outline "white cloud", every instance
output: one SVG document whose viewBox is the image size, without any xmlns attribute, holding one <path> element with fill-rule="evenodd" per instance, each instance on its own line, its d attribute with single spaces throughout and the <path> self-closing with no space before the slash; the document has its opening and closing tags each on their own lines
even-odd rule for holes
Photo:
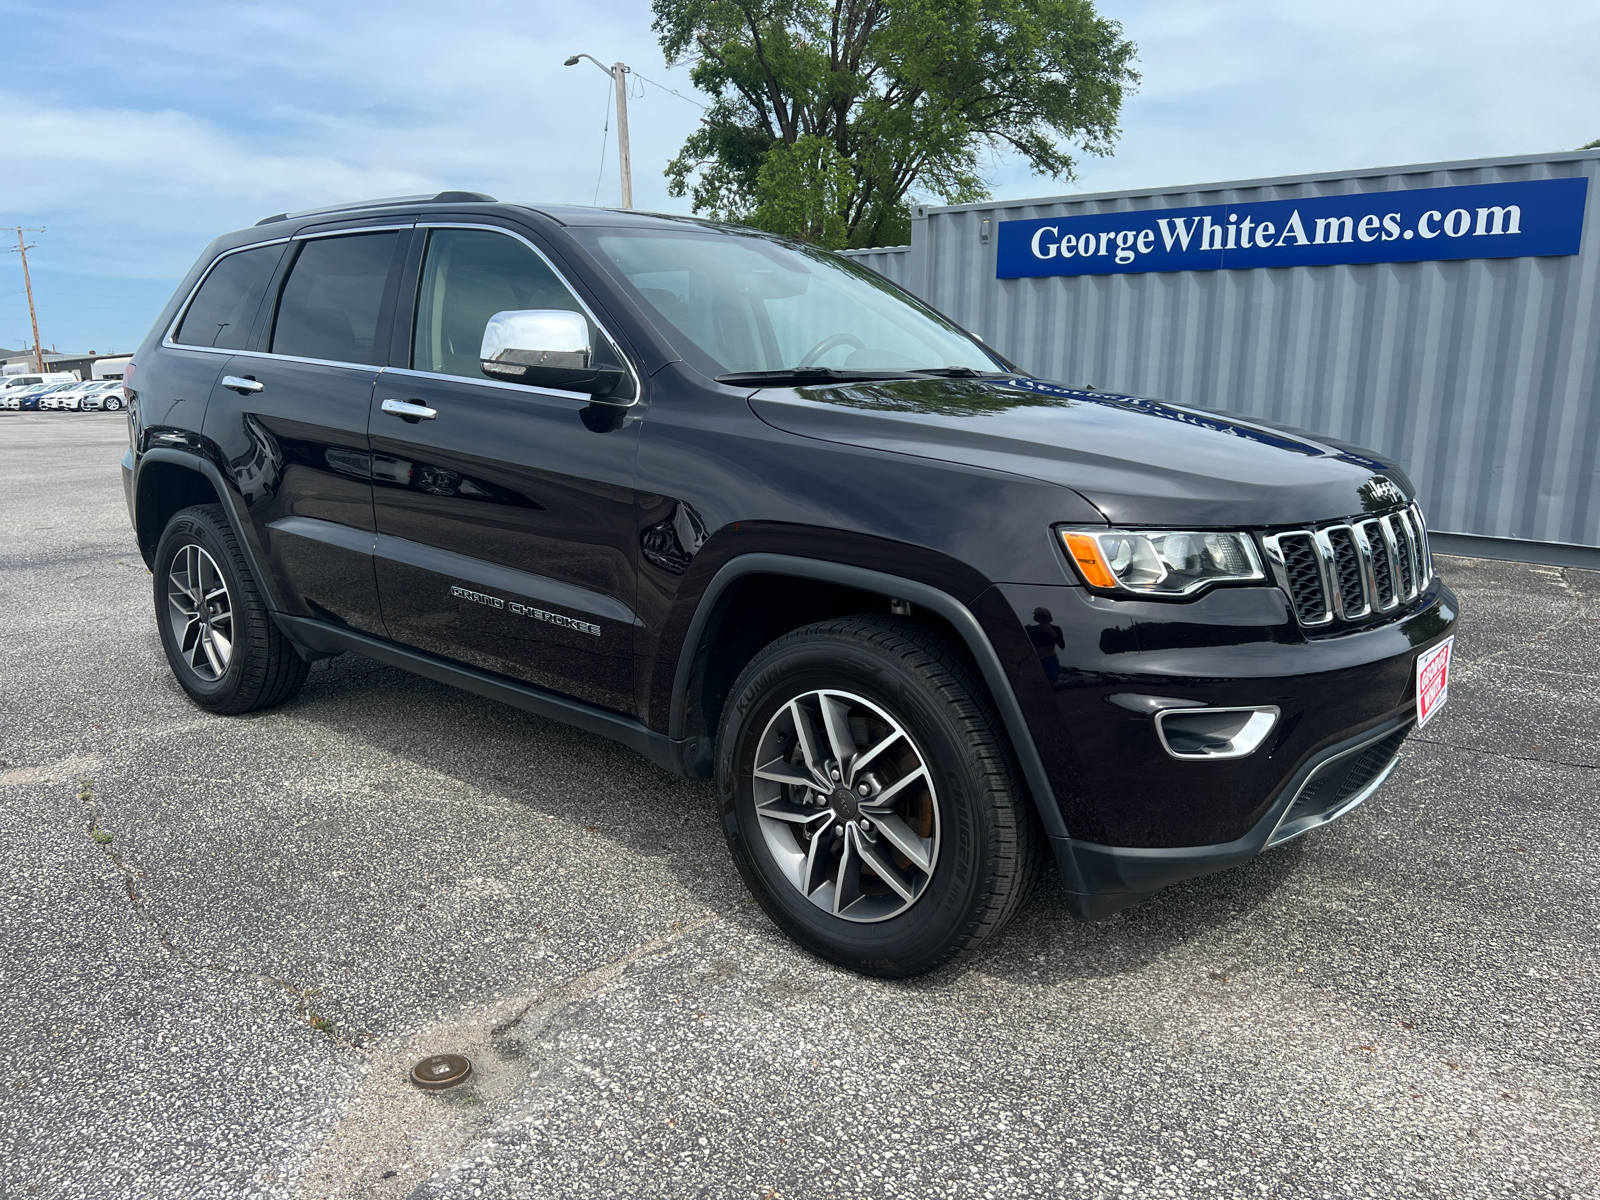
<svg viewBox="0 0 1600 1200">
<path fill-rule="evenodd" d="M 1023 164 L 1008 160 L 994 181 L 997 196 L 1045 196 L 1066 190 L 1098 191 L 1565 150 L 1600 136 L 1600 73 L 1594 70 L 1595 46 L 1600 44 L 1600 7 L 1561 0 L 1457 0 L 1421 3 L 1402 0 L 1345 0 L 1337 5 L 1240 0 L 1200 5 L 1185 0 L 1101 0 L 1101 12 L 1120 20 L 1139 47 L 1144 83 L 1124 107 L 1123 135 L 1113 159 L 1084 158 L 1077 182 L 1064 187 L 1032 175 Z"/>
<path fill-rule="evenodd" d="M 32 258 L 43 304 L 74 340 L 127 343 L 141 334 L 161 292 L 212 237 L 275 212 L 358 198 L 466 187 L 517 200 L 583 204 L 617 202 L 614 115 L 603 171 L 599 157 L 609 81 L 589 63 L 560 66 L 576 50 L 627 62 L 648 77 L 690 93 L 686 71 L 667 72 L 655 40 L 648 0 L 605 0 L 580 6 L 490 1 L 225 5 L 179 2 L 30 11 L 12 18 L 10 42 L 33 52 L 8 60 L 0 102 L 0 223 L 50 226 Z M 1144 83 L 1127 105 L 1115 158 L 1085 158 L 1078 183 L 1059 186 L 1004 158 L 995 167 L 994 192 L 1010 197 L 1149 186 L 1569 148 L 1600 135 L 1600 73 L 1593 70 L 1593 47 L 1600 43 L 1600 7 L 1558 2 L 1347 0 L 1337 5 L 1259 0 L 1100 0 L 1139 44 Z M 637 82 L 631 108 L 635 195 L 640 207 L 686 212 L 686 202 L 668 197 L 661 171 L 701 116 L 693 105 Z M 0 275 L 0 343 L 14 342 L 26 319 L 7 277 Z"/>
</svg>

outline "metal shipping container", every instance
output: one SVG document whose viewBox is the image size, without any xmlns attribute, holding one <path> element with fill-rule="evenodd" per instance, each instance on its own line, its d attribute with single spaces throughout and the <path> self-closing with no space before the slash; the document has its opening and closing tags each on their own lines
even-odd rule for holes
<svg viewBox="0 0 1600 1200">
<path fill-rule="evenodd" d="M 1045 378 L 1266 418 L 1397 455 L 1415 481 L 1439 549 L 1600 568 L 1600 204 L 1591 181 L 1578 255 L 997 278 L 997 232 L 1002 221 L 1576 177 L 1600 175 L 1600 152 L 1590 151 L 972 205 L 916 208 L 910 246 L 848 252 L 934 305 L 1030 371 Z"/>
</svg>

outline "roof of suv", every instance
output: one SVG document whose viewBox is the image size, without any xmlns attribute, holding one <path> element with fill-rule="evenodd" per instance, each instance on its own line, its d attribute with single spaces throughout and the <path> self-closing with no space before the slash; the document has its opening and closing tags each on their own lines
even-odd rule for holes
<svg viewBox="0 0 1600 1200">
<path fill-rule="evenodd" d="M 577 226 L 613 226 L 618 225 L 667 227 L 711 224 L 698 218 L 669 214 L 647 213 L 636 210 L 567 205 L 517 204 L 502 202 L 484 193 L 465 191 L 445 191 L 436 194 L 380 198 L 272 215 L 256 222 L 256 226 L 385 209 L 408 209 L 436 205 L 458 207 L 464 204 L 516 208 L 539 213 L 562 225 Z"/>
</svg>

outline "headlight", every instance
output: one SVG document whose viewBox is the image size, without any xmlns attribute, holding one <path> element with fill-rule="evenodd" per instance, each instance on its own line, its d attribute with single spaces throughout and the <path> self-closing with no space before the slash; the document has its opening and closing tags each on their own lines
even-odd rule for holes
<svg viewBox="0 0 1600 1200">
<path fill-rule="evenodd" d="M 1070 558 L 1086 582 L 1093 588 L 1144 595 L 1171 597 L 1189 595 L 1217 583 L 1260 581 L 1266 579 L 1252 538 L 1240 532 L 1127 531 L 1096 529 L 1064 529 L 1060 533 Z"/>
</svg>

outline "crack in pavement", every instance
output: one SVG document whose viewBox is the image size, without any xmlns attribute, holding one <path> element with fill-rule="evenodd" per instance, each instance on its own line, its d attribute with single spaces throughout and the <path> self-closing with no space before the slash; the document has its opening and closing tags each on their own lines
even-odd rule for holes
<svg viewBox="0 0 1600 1200">
<path fill-rule="evenodd" d="M 630 967 L 676 948 L 685 938 L 713 924 L 725 914 L 716 912 L 694 919 L 673 922 L 663 934 L 610 961 L 540 994 L 509 998 L 432 1025 L 397 1046 L 370 1054 L 368 1078 L 331 1132 L 300 1173 L 301 1193 L 309 1200 L 332 1200 L 336 1197 L 405 1197 L 428 1181 L 443 1178 L 489 1130 L 526 1081 L 546 1063 L 529 1052 L 531 1044 L 560 1015 L 610 989 Z M 475 1065 L 469 1082 L 449 1092 L 424 1092 L 409 1082 L 410 1062 L 441 1051 L 466 1055 Z"/>
<path fill-rule="evenodd" d="M 198 971 L 207 971 L 273 988 L 296 1000 L 300 1019 L 339 1046 L 366 1053 L 367 1046 L 345 1038 L 332 1020 L 316 1011 L 311 1002 L 321 989 L 314 986 L 301 986 L 267 973 L 246 970 L 199 960 L 177 942 L 152 911 L 150 900 L 140 883 L 146 873 L 135 864 L 127 860 L 117 846 L 115 834 L 103 827 L 93 778 L 84 774 L 79 779 L 77 798 L 86 812 L 88 836 L 99 846 L 118 874 L 134 914 L 151 929 L 160 945 L 182 966 Z"/>
<path fill-rule="evenodd" d="M 1456 744 L 1414 736 L 1408 741 L 1468 752 L 1488 756 L 1506 758 L 1518 761 L 1575 767 L 1581 769 L 1600 770 L 1600 763 L 1589 763 L 1535 756 L 1519 755 L 1477 747 Z"/>
<path fill-rule="evenodd" d="M 1464 669 L 1459 678 L 1468 678 L 1478 668 L 1490 663 L 1504 655 L 1540 643 L 1548 636 L 1559 631 L 1575 620 L 1584 617 L 1587 611 L 1585 595 L 1572 583 L 1568 567 L 1556 568 L 1557 574 L 1547 574 L 1545 578 L 1554 578 L 1564 590 L 1570 594 L 1573 606 L 1568 612 L 1546 628 L 1525 641 L 1507 645 L 1480 658 L 1461 660 Z"/>
</svg>

